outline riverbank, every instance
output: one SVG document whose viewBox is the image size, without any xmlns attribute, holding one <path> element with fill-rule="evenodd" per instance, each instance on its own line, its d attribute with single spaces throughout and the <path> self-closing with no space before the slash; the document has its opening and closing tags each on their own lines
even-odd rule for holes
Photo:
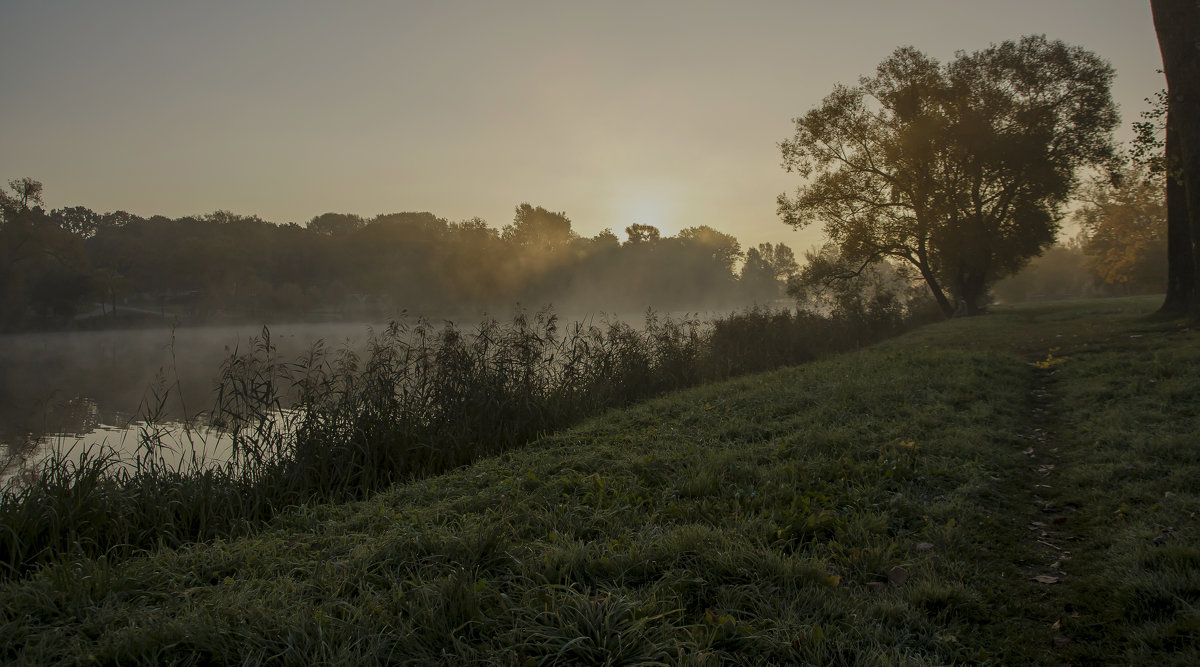
<svg viewBox="0 0 1200 667">
<path fill-rule="evenodd" d="M 49 565 L 30 580 L 0 584 L 0 655 L 4 662 L 228 662 L 480 664 L 665 663 L 670 664 L 1085 663 L 1200 663 L 1200 460 L 1195 449 L 1200 373 L 1198 334 L 1180 323 L 1148 320 L 1155 298 L 1030 305 L 927 327 L 868 348 L 796 367 L 674 393 L 443 475 L 392 487 L 358 503 L 309 506 L 275 518 L 270 528 L 245 538 L 169 550 L 110 564 L 104 558 Z"/>
</svg>

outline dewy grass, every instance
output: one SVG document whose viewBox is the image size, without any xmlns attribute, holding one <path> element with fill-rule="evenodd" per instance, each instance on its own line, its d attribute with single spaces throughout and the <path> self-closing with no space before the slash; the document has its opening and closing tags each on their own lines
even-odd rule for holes
<svg viewBox="0 0 1200 667">
<path fill-rule="evenodd" d="M 364 357 L 316 345 L 302 360 L 280 360 L 266 328 L 244 353 L 236 350 L 222 366 L 212 422 L 226 430 L 233 449 L 227 460 L 213 463 L 167 451 L 159 423 L 172 386 L 163 380 L 147 403 L 141 445 L 134 462 L 120 461 L 110 454 L 53 455 L 27 477 L 33 481 L 0 493 L 0 578 L 18 576 L 46 562 L 80 556 L 117 556 L 134 551 L 241 534 L 285 508 L 306 503 L 361 498 L 396 481 L 437 473 L 522 444 L 610 408 L 699 383 L 805 361 L 830 352 L 850 349 L 898 332 L 906 324 L 893 318 L 862 315 L 834 320 L 790 312 L 753 309 L 704 324 L 695 319 L 659 318 L 650 312 L 641 331 L 619 321 L 576 323 L 562 330 L 553 313 L 521 314 L 505 325 L 490 319 L 469 333 L 448 325 L 439 331 L 422 322 L 410 330 L 394 323 L 372 337 Z"/>
<path fill-rule="evenodd" d="M 1195 607 L 1200 603 L 1200 460 L 1194 453 L 1200 370 L 1196 333 L 1180 324 L 1148 321 L 1153 302 L 1125 301 L 1016 308 L 925 328 L 855 353 L 668 394 L 452 471 L 393 485 L 358 502 L 295 506 L 252 535 L 154 551 L 138 558 L 64 557 L 22 580 L 0 584 L 0 661 L 7 663 L 484 664 L 858 665 L 999 664 L 1198 664 L 1200 655 Z M 1038 367 L 1055 346 L 1060 364 Z"/>
</svg>

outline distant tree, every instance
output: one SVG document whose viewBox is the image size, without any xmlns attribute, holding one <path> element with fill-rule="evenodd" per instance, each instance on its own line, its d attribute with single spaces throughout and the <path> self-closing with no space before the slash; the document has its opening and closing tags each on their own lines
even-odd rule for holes
<svg viewBox="0 0 1200 667">
<path fill-rule="evenodd" d="M 1196 37 L 1200 32 L 1200 4 L 1192 0 L 1150 0 L 1152 15 L 1163 61 L 1163 70 L 1167 84 L 1167 99 L 1165 149 L 1168 262 L 1167 293 L 1161 311 L 1167 314 L 1200 316 L 1200 55 L 1197 51 Z"/>
<path fill-rule="evenodd" d="M 746 252 L 746 258 L 740 272 L 739 283 L 745 296 L 752 299 L 776 299 L 779 295 L 779 283 L 776 279 L 774 269 L 761 253 L 760 248 L 751 247 Z"/>
<path fill-rule="evenodd" d="M 51 210 L 50 215 L 51 220 L 60 228 L 84 239 L 92 237 L 105 223 L 104 216 L 84 206 L 74 206 Z"/>
<path fill-rule="evenodd" d="M 661 234 L 659 229 L 651 225 L 647 225 L 638 223 L 635 223 L 625 228 L 625 232 L 627 237 L 626 244 L 651 243 L 660 240 Z"/>
<path fill-rule="evenodd" d="M 900 48 L 857 86 L 838 86 L 820 105 L 797 119 L 795 136 L 781 144 L 785 168 L 811 180 L 791 197 L 780 195 L 777 208 L 785 223 L 799 229 L 819 219 L 844 260 L 865 267 L 887 257 L 916 268 L 946 317 L 954 313 L 960 298 L 973 313 L 985 305 L 988 287 L 999 278 L 1010 275 L 1056 239 L 1063 207 L 1075 187 L 1078 168 L 1110 162 L 1115 152 L 1110 134 L 1119 119 L 1108 89 L 1114 74 L 1110 65 L 1091 52 L 1037 35 L 1006 42 L 970 54 L 960 53 L 945 66 L 910 47 Z"/>
<path fill-rule="evenodd" d="M 1044 298 L 1092 297 L 1100 294 L 1098 281 L 1088 266 L 1089 258 L 1084 254 L 1081 242 L 1073 240 L 1065 243 L 1055 244 L 1033 259 L 1019 273 L 996 282 L 992 291 L 998 302 L 1009 304 Z"/>
<path fill-rule="evenodd" d="M 448 231 L 450 222 L 429 212 L 398 212 L 400 213 L 380 214 L 366 223 L 365 227 L 379 231 L 387 231 L 389 235 L 398 239 L 419 240 L 428 240 L 439 238 Z"/>
<path fill-rule="evenodd" d="M 307 228 L 315 233 L 330 236 L 344 235 L 362 228 L 365 223 L 360 215 L 335 213 L 330 212 L 319 215 L 315 217 L 307 223 Z"/>
<path fill-rule="evenodd" d="M 677 238 L 705 248 L 719 265 L 731 272 L 736 261 L 744 256 L 740 244 L 735 237 L 718 231 L 706 225 L 686 228 L 679 232 Z"/>
<path fill-rule="evenodd" d="M 28 177 L 13 179 L 8 182 L 12 195 L 0 191 L 0 208 L 14 212 L 23 211 L 28 211 L 35 206 L 43 204 L 42 199 L 43 183 Z"/>
<path fill-rule="evenodd" d="M 759 254 L 771 269 L 772 274 L 777 281 L 785 282 L 799 271 L 799 266 L 792 248 L 782 243 L 773 245 L 769 243 L 762 243 L 757 246 Z"/>
<path fill-rule="evenodd" d="M 498 231 L 488 225 L 486 221 L 479 217 L 475 217 L 468 220 L 457 222 L 448 223 L 448 230 L 453 233 L 480 235 L 491 237 L 498 238 Z"/>
<path fill-rule="evenodd" d="M 603 249 L 610 249 L 618 247 L 621 244 L 618 238 L 611 228 L 606 228 L 597 233 L 591 240 L 594 248 Z"/>
<path fill-rule="evenodd" d="M 228 210 L 220 209 L 211 213 L 199 216 L 199 219 L 208 222 L 225 225 L 228 224 L 270 224 L 259 217 L 255 215 L 246 215 L 238 214 Z"/>
<path fill-rule="evenodd" d="M 782 293 L 788 282 L 800 269 L 791 248 L 784 244 L 759 243 L 757 247 L 746 250 L 746 259 L 740 274 L 740 283 L 744 294 L 750 298 L 775 299 Z"/>
<path fill-rule="evenodd" d="M 69 319 L 90 290 L 90 268 L 87 254 L 79 237 L 59 227 L 41 207 L 43 184 L 27 177 L 9 181 L 9 192 L 0 191 L 0 329 L 16 329 L 30 322 L 50 323 Z"/>
<path fill-rule="evenodd" d="M 517 246 L 527 250 L 551 251 L 565 248 L 573 236 L 570 219 L 562 212 L 553 212 L 539 206 L 535 208 L 528 203 L 523 203 L 516 207 L 513 222 L 501 229 L 501 238 Z"/>
<path fill-rule="evenodd" d="M 1083 251 L 1088 256 L 1090 269 L 1103 282 L 1124 293 L 1161 293 L 1167 284 L 1167 226 L 1163 175 L 1149 176 L 1145 168 L 1139 168 L 1125 173 L 1115 180 L 1098 179 L 1085 189 L 1085 205 L 1074 214 L 1085 236 Z"/>
</svg>

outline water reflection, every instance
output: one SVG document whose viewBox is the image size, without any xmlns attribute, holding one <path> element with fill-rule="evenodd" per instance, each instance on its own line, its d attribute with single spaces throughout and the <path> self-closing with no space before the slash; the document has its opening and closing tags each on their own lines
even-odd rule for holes
<svg viewBox="0 0 1200 667">
<path fill-rule="evenodd" d="M 167 458 L 176 462 L 194 454 L 212 462 L 228 456 L 229 437 L 207 426 L 206 416 L 212 410 L 221 364 L 233 354 L 249 352 L 252 338 L 262 334 L 260 326 L 224 326 L 168 330 L 164 329 L 0 335 L 0 478 L 12 475 L 17 465 L 33 462 L 54 450 L 81 452 L 89 448 L 110 448 L 123 458 L 134 457 L 148 429 L 154 430 L 171 453 Z M 371 329 L 380 330 L 383 325 L 359 322 L 306 325 L 280 325 L 271 329 L 271 342 L 279 359 L 287 361 L 302 357 L 317 340 L 325 340 L 329 348 L 361 352 Z"/>
</svg>

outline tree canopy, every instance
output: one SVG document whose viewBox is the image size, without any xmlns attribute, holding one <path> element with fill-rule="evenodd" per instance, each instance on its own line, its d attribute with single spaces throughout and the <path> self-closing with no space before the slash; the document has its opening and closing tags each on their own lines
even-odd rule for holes
<svg viewBox="0 0 1200 667">
<path fill-rule="evenodd" d="M 985 304 L 989 285 L 1013 273 L 1053 242 L 1061 225 L 1062 208 L 1077 185 L 1080 167 L 1109 164 L 1115 153 L 1111 134 L 1119 119 L 1109 91 L 1113 68 L 1092 52 L 1041 36 L 1029 36 L 972 53 L 961 52 L 945 65 L 911 47 L 901 47 L 855 86 L 838 85 L 818 106 L 795 120 L 795 135 L 780 144 L 784 167 L 808 179 L 793 196 L 779 195 L 778 211 L 785 223 L 800 228 L 819 220 L 843 259 L 863 267 L 888 257 L 915 267 L 946 316 L 953 314 L 961 301 L 973 313 Z"/>
</svg>

